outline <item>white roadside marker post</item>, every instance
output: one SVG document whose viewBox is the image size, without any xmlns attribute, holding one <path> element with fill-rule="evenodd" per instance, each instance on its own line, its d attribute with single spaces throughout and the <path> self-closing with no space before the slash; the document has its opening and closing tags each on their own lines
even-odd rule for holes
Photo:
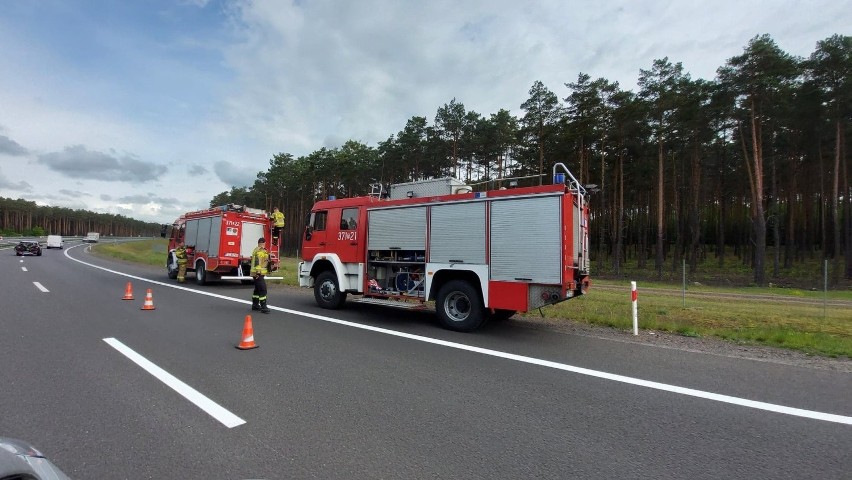
<svg viewBox="0 0 852 480">
<path fill-rule="evenodd" d="M 633 334 L 638 337 L 638 310 L 637 301 L 638 297 L 637 293 L 636 282 L 631 280 L 632 311 L 633 327 Z"/>
</svg>

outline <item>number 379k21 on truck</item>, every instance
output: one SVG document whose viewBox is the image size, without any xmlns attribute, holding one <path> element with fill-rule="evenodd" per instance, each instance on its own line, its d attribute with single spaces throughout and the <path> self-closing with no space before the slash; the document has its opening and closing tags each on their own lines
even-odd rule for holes
<svg viewBox="0 0 852 480">
<path fill-rule="evenodd" d="M 312 288 L 318 306 L 335 310 L 344 305 L 348 294 L 360 295 L 356 301 L 394 306 L 421 307 L 426 301 L 434 301 L 437 317 L 445 328 L 458 331 L 473 331 L 490 319 L 504 318 L 584 295 L 590 286 L 588 250 L 588 208 L 585 189 L 561 162 L 553 167 L 553 184 L 477 192 L 454 178 L 442 178 L 392 185 L 387 193 L 381 189 L 366 196 L 318 201 L 312 208 L 302 241 L 302 259 L 298 267 L 300 286 Z"/>
</svg>

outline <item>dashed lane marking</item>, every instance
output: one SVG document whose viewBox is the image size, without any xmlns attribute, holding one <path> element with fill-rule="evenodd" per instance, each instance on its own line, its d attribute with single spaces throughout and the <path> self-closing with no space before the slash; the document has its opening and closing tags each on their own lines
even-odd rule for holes
<svg viewBox="0 0 852 480">
<path fill-rule="evenodd" d="M 227 427 L 232 428 L 246 423 L 245 421 L 177 378 L 114 338 L 103 338 L 105 342 L 149 373 L 181 395 Z"/>
<path fill-rule="evenodd" d="M 28 271 L 26 267 L 21 267 L 22 271 L 26 272 Z"/>
<path fill-rule="evenodd" d="M 33 282 L 34 285 L 41 291 L 45 293 L 47 293 L 50 291 L 38 282 Z"/>
<path fill-rule="evenodd" d="M 270 309 L 336 324 L 407 339 L 519 362 L 637 386 L 761 410 L 823 421 L 852 425 L 852 416 L 847 416 L 797 408 L 726 395 L 631 377 L 520 355 L 407 333 L 384 328 L 361 324 L 315 314 L 273 306 L 269 306 Z M 76 262 L 121 276 L 147 282 L 153 284 L 244 304 L 250 304 L 250 301 L 158 281 L 113 270 L 74 258 L 69 255 L 70 249 L 66 249 L 65 256 Z"/>
</svg>

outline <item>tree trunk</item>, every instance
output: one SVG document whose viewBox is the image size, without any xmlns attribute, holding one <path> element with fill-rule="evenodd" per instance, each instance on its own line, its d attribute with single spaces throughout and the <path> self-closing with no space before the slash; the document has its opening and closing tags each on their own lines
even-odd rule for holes
<svg viewBox="0 0 852 480">
<path fill-rule="evenodd" d="M 795 167 L 790 176 L 789 186 L 787 194 L 787 213 L 786 217 L 787 227 L 787 231 L 784 252 L 784 269 L 792 268 L 794 255 L 796 250 L 795 245 L 795 227 L 796 215 L 795 217 L 797 189 L 796 178 L 799 170 Z"/>
<path fill-rule="evenodd" d="M 772 171 L 771 188 L 773 228 L 773 241 L 774 245 L 773 252 L 773 278 L 777 278 L 779 276 L 780 260 L 780 207 L 777 195 L 777 173 L 776 168 L 777 162 L 773 156 L 772 165 Z"/>
<path fill-rule="evenodd" d="M 691 239 L 689 253 L 689 258 L 690 272 L 693 273 L 697 270 L 698 256 L 698 250 L 700 246 L 701 235 L 699 218 L 700 198 L 701 184 L 700 186 L 701 174 L 701 158 L 699 149 L 697 143 L 693 150 L 692 172 L 691 181 L 692 200 L 690 208 L 689 222 Z"/>
<path fill-rule="evenodd" d="M 623 162 L 624 152 L 620 148 L 618 170 L 618 201 L 616 211 L 616 237 L 614 257 L 614 270 L 616 275 L 620 275 L 621 258 L 623 246 L 624 196 L 624 183 Z"/>
<path fill-rule="evenodd" d="M 840 279 L 841 265 L 841 244 L 840 244 L 842 225 L 840 219 L 840 208 L 839 199 L 840 197 L 839 184 L 841 164 L 841 151 L 842 123 L 839 117 L 836 122 L 836 134 L 835 151 L 834 172 L 832 184 L 833 243 L 832 254 L 833 262 L 832 285 L 837 285 Z"/>
<path fill-rule="evenodd" d="M 717 233 L 717 251 L 718 265 L 720 268 L 724 267 L 726 250 L 725 236 L 727 225 L 727 196 L 725 190 L 725 181 L 726 177 L 725 173 L 727 162 L 727 149 L 723 148 L 719 157 L 720 163 L 718 171 L 719 175 L 719 182 L 717 186 L 717 196 L 719 203 L 719 211 Z"/>
<path fill-rule="evenodd" d="M 672 204 L 671 213 L 674 226 L 674 241 L 672 242 L 671 253 L 672 260 L 671 269 L 671 273 L 676 273 L 679 267 L 683 250 L 683 210 L 684 206 L 682 201 L 680 184 L 682 181 L 682 171 L 680 175 L 677 169 L 678 163 L 673 152 L 672 152 L 671 165 L 672 163 L 672 174 L 670 180 L 672 187 Z"/>
<path fill-rule="evenodd" d="M 819 156 L 820 167 L 819 171 L 820 189 L 819 203 L 820 215 L 820 235 L 819 244 L 823 252 L 823 259 L 828 258 L 826 255 L 827 250 L 826 213 L 826 207 L 825 178 L 824 179 L 825 170 L 824 159 L 821 144 L 820 144 L 818 158 Z"/>
<path fill-rule="evenodd" d="M 663 274 L 664 254 L 664 167 L 663 144 L 661 138 L 658 143 L 658 170 L 657 201 L 657 223 L 655 268 L 657 273 L 657 277 L 661 279 Z"/>
<path fill-rule="evenodd" d="M 544 150 L 544 127 L 542 122 L 539 126 L 539 139 L 538 143 L 539 151 L 539 167 L 538 171 L 539 177 L 539 185 L 542 185 L 544 177 L 542 176 L 543 172 Z"/>
<path fill-rule="evenodd" d="M 843 185 L 843 189 L 845 200 L 845 244 L 844 253 L 846 261 L 845 275 L 846 279 L 852 279 L 852 189 L 849 184 L 848 163 L 846 156 L 845 130 L 841 128 L 841 140 L 840 144 L 841 156 Z"/>
<path fill-rule="evenodd" d="M 766 221 L 764 209 L 763 178 L 763 172 L 762 137 L 760 125 L 755 109 L 754 102 L 752 102 L 752 142 L 754 157 L 754 187 L 752 192 L 755 210 L 754 226 L 755 230 L 754 261 L 754 277 L 755 283 L 759 286 L 765 285 L 765 265 L 766 233 Z"/>
<path fill-rule="evenodd" d="M 599 245 L 598 249 L 599 255 L 598 265 L 600 271 L 604 270 L 605 261 L 604 256 L 606 240 L 606 219 L 608 215 L 606 215 L 607 209 L 607 192 L 605 188 L 606 169 L 605 168 L 605 154 L 602 149 L 601 160 L 600 184 L 601 200 L 600 211 L 602 215 L 600 216 L 601 220 L 599 223 Z M 603 140 L 601 143 L 601 147 L 603 150 Z"/>
</svg>

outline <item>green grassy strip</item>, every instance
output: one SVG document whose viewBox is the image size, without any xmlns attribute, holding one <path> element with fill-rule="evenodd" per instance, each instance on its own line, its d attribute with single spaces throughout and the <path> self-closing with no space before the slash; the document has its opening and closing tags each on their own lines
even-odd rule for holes
<svg viewBox="0 0 852 480">
<path fill-rule="evenodd" d="M 93 251 L 98 254 L 136 263 L 154 266 L 161 266 L 165 269 L 166 256 L 168 243 L 166 239 L 158 238 L 160 239 L 134 241 L 118 243 L 108 243 L 104 242 L 93 245 Z"/>
<path fill-rule="evenodd" d="M 711 336 L 745 344 L 767 345 L 834 357 L 852 357 L 852 318 L 847 307 L 827 307 L 824 314 L 822 306 L 781 303 L 770 300 L 694 298 L 687 296 L 685 309 L 680 296 L 660 295 L 648 290 L 641 290 L 638 304 L 640 329 L 655 330 L 696 337 Z M 542 309 L 546 317 L 567 318 L 576 321 L 622 329 L 632 329 L 632 318 L 629 287 L 625 287 L 623 292 L 592 290 L 585 296 Z M 737 293 L 751 293 L 749 289 L 742 289 Z"/>
<path fill-rule="evenodd" d="M 671 291 L 676 285 L 644 282 L 640 285 L 639 308 L 640 328 L 696 337 L 716 337 L 743 344 L 767 345 L 833 357 L 852 357 L 852 318 L 848 307 L 827 307 L 824 315 L 822 305 L 804 305 L 776 302 L 770 299 L 713 299 L 713 292 L 768 295 L 818 300 L 822 300 L 822 292 L 776 288 L 715 288 L 704 286 L 688 286 L 685 309 L 680 294 L 673 295 Z M 545 316 L 622 329 L 632 329 L 629 283 L 621 281 L 596 281 L 594 285 L 611 287 L 606 289 L 592 287 L 588 295 L 542 309 Z M 161 239 L 114 244 L 98 244 L 95 249 L 99 253 L 124 260 L 156 266 L 164 266 L 167 242 Z M 270 275 L 284 277 L 280 284 L 298 286 L 297 270 L 298 258 L 282 258 L 280 270 Z M 852 292 L 829 292 L 828 298 L 836 300 L 852 300 Z M 690 292 L 701 293 L 703 297 L 690 297 Z M 654 292 L 655 288 L 670 290 Z"/>
</svg>

